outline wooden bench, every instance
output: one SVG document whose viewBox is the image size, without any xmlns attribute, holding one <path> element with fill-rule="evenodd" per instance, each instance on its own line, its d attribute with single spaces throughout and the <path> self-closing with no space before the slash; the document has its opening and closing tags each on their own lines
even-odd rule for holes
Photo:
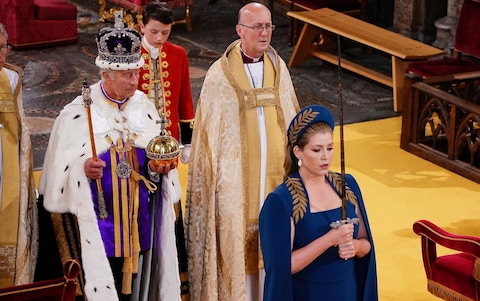
<svg viewBox="0 0 480 301">
<path fill-rule="evenodd" d="M 327 7 L 363 20 L 365 15 L 366 0 L 276 0 L 279 2 L 288 5 L 288 11 L 298 11 L 313 10 Z M 289 17 L 288 44 L 289 46 L 295 45 L 299 36 L 298 32 L 301 27 L 297 19 Z M 269 7 L 272 12 L 273 10 L 273 0 L 269 0 Z"/>
<path fill-rule="evenodd" d="M 445 54 L 443 50 L 431 46 L 366 22 L 345 14 L 326 8 L 316 10 L 296 12 L 288 12 L 287 15 L 305 23 L 289 62 L 289 67 L 297 66 L 311 57 L 315 57 L 336 65 L 338 64 L 338 58 L 336 52 L 336 34 L 390 55 L 392 64 L 392 75 L 389 76 L 353 62 L 342 58 L 341 66 L 348 70 L 393 88 L 393 104 L 395 112 L 402 111 L 402 105 L 407 101 L 410 94 L 408 90 L 408 84 L 405 73 L 409 64 L 414 61 L 424 60 Z M 312 43 L 320 33 L 321 35 L 321 43 Z"/>
</svg>

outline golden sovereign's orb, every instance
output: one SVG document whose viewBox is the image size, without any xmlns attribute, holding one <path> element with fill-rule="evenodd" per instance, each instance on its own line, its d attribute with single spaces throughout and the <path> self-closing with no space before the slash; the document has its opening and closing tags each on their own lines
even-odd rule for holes
<svg viewBox="0 0 480 301">
<path fill-rule="evenodd" d="M 179 156 L 180 152 L 180 148 L 178 143 L 174 137 L 166 135 L 161 135 L 156 137 L 150 141 L 147 147 L 146 152 L 147 157 L 155 161 L 156 165 L 162 164 L 167 165 L 175 162 Z"/>
<path fill-rule="evenodd" d="M 180 147 L 178 142 L 175 138 L 168 134 L 168 132 L 166 129 L 166 125 L 170 122 L 165 117 L 163 113 L 160 116 L 160 120 L 156 122 L 161 125 L 160 135 L 152 139 L 147 146 L 146 151 L 146 155 L 149 159 L 154 160 L 157 165 L 165 165 L 170 164 L 175 162 L 179 156 L 180 152 Z"/>
</svg>

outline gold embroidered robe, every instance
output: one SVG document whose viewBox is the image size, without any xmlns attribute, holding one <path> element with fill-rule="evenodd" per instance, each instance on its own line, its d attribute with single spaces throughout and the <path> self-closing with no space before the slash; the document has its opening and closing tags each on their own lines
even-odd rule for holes
<svg viewBox="0 0 480 301">
<path fill-rule="evenodd" d="M 33 171 L 32 147 L 23 109 L 23 101 L 21 87 L 21 79 L 22 71 L 13 65 L 5 64 L 0 71 L 0 123 L 4 126 L 0 130 L 2 145 L 2 162 L 3 166 L 0 217 L 0 276 L 0 287 L 25 284 L 33 281 L 37 248 L 37 228 L 36 201 Z M 16 82 L 10 82 L 15 77 L 17 78 Z M 7 72 L 14 76 L 7 77 Z"/>
<path fill-rule="evenodd" d="M 204 301 L 221 300 L 247 300 L 246 275 L 258 273 L 259 248 L 258 243 L 258 215 L 260 207 L 260 138 L 257 111 L 257 107 L 263 107 L 265 116 L 267 153 L 266 171 L 263 175 L 265 183 L 264 192 L 265 196 L 282 182 L 286 128 L 298 110 L 299 106 L 286 64 L 271 46 L 264 56 L 265 74 L 263 88 L 251 88 L 240 55 L 239 47 L 240 41 L 235 41 L 227 49 L 223 56 L 212 65 L 207 73 L 197 107 L 189 166 L 186 202 L 186 232 L 189 267 L 190 291 L 192 300 Z"/>
</svg>

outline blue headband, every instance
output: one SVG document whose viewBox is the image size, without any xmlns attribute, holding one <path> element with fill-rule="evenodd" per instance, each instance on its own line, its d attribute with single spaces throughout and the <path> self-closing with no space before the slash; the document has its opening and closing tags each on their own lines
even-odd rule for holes
<svg viewBox="0 0 480 301">
<path fill-rule="evenodd" d="M 329 110 L 322 106 L 318 105 L 312 105 L 306 107 L 300 111 L 296 115 L 291 122 L 287 131 L 287 138 L 291 146 L 296 145 L 306 129 L 310 127 L 313 123 L 322 122 L 328 124 L 333 131 L 335 124 L 333 116 Z"/>
</svg>

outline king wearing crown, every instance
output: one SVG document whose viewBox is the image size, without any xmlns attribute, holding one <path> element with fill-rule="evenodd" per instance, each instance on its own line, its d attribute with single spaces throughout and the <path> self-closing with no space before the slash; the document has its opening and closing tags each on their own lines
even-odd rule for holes
<svg viewBox="0 0 480 301">
<path fill-rule="evenodd" d="M 133 300 L 143 293 L 140 284 L 143 277 L 154 277 L 157 272 L 169 275 L 169 283 L 158 283 L 156 289 L 162 291 L 164 300 L 180 300 L 180 285 L 175 245 L 173 201 L 181 197 L 179 188 L 173 186 L 167 175 L 170 167 L 149 159 L 145 150 L 151 141 L 160 133 L 159 116 L 153 103 L 149 101 L 143 92 L 137 90 L 140 69 L 145 64 L 141 54 L 142 37 L 135 30 L 124 27 L 121 12 L 116 15 L 114 28 L 102 28 L 97 36 L 98 55 L 95 62 L 100 69 L 101 80 L 90 86 L 84 82 L 83 93 L 63 108 L 56 120 L 49 140 L 38 191 L 42 195 L 44 208 L 51 213 L 61 259 L 76 258 L 81 261 L 85 282 L 79 285 L 88 301 Z M 143 253 L 161 262 L 162 271 L 140 271 Z M 153 202 L 162 202 L 161 212 L 152 212 L 148 197 L 153 195 Z M 156 219 L 156 227 L 152 230 L 151 219 Z M 161 237 L 152 244 L 152 236 Z"/>
</svg>

